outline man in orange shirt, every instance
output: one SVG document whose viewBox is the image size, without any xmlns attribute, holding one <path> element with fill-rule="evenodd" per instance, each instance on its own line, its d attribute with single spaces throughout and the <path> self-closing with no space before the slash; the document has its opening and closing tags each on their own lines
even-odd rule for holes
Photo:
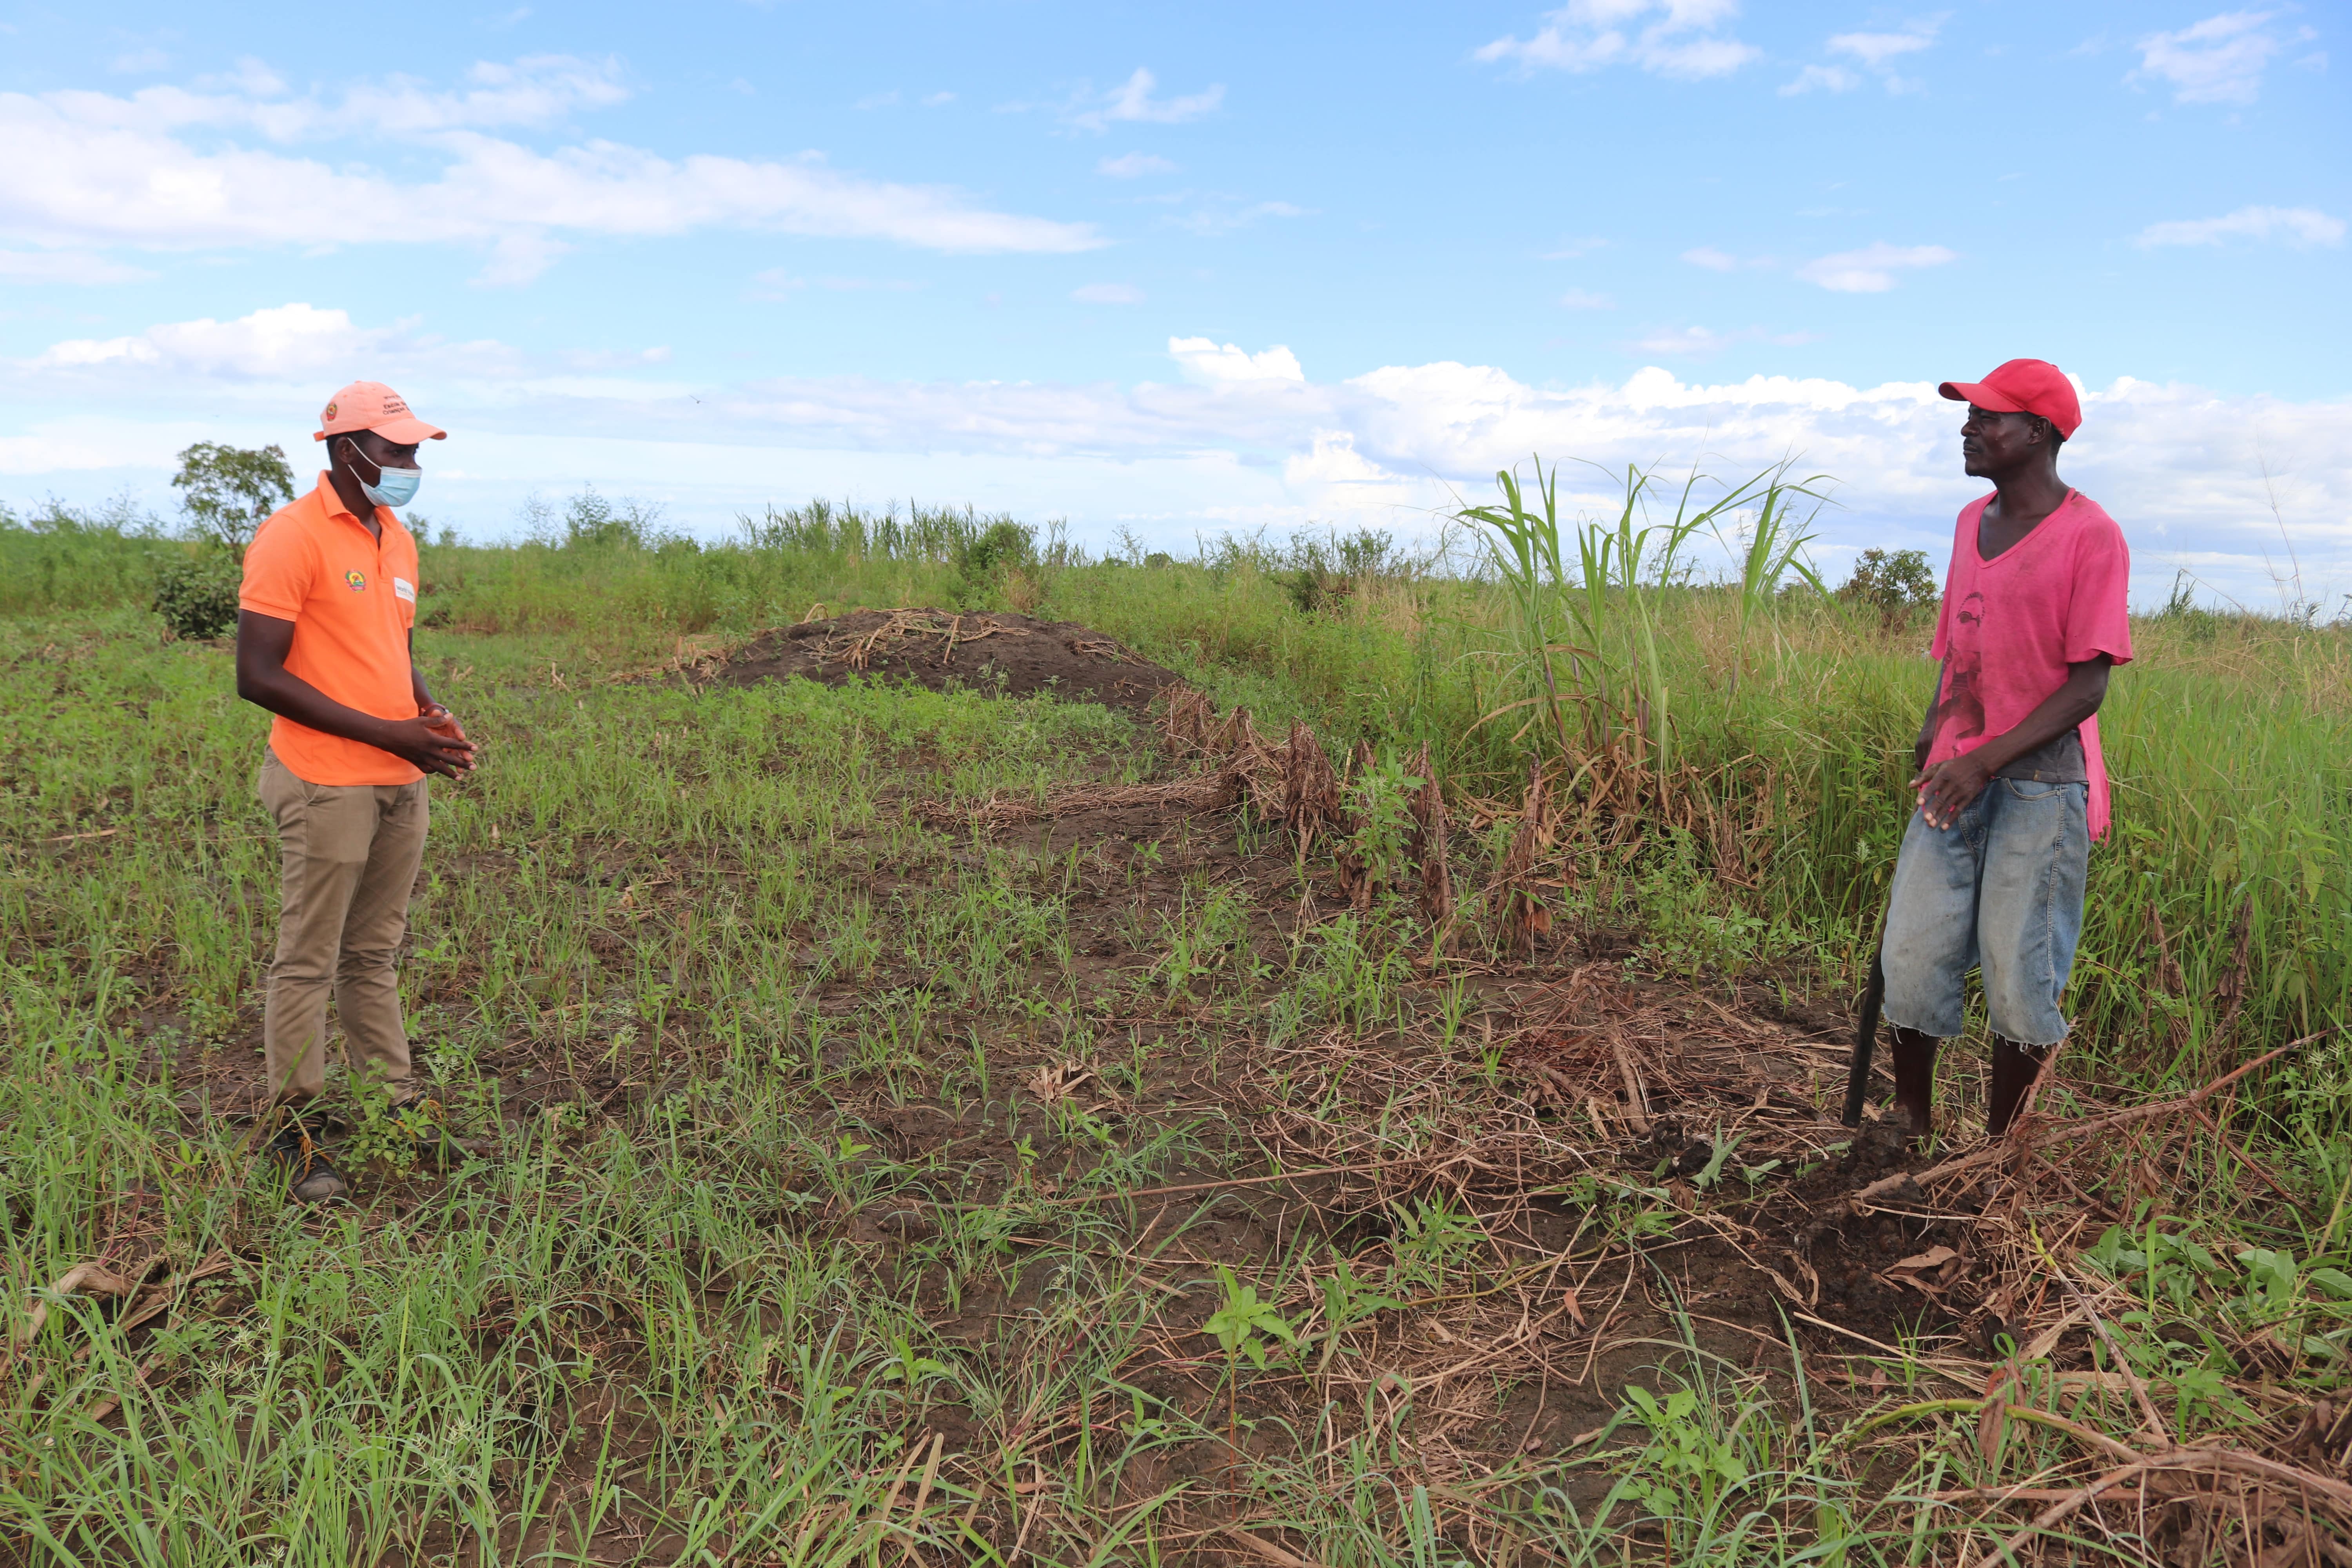
<svg viewBox="0 0 2352 1568">
<path fill-rule="evenodd" d="M 268 974 L 265 1029 L 268 1111 L 296 1111 L 268 1147 L 297 1200 L 314 1203 L 343 1195 L 347 1184 L 320 1153 L 298 1112 L 323 1089 L 325 1007 L 331 990 L 354 1070 L 378 1079 L 395 1105 L 415 1098 L 394 965 L 427 833 L 426 773 L 461 778 L 472 767 L 476 751 L 452 716 L 433 700 L 411 657 L 418 572 L 416 546 L 392 508 L 408 503 L 421 481 L 418 446 L 446 433 L 418 419 L 388 386 L 355 381 L 326 404 L 318 433 L 331 464 L 316 487 L 263 523 L 245 555 L 237 631 L 238 695 L 276 714 L 257 786 L 280 837 L 282 892 L 278 942 Z"/>
</svg>

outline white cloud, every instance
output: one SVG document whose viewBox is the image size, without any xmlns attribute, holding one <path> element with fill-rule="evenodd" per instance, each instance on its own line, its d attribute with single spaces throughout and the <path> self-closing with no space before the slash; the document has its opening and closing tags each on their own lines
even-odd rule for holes
<svg viewBox="0 0 2352 1568">
<path fill-rule="evenodd" d="M 1561 307 L 1573 310 L 1614 310 L 1615 302 L 1612 297 L 1604 293 L 1592 292 L 1579 289 L 1570 289 L 1559 298 L 1559 303 Z"/>
<path fill-rule="evenodd" d="M 1761 51 L 1718 30 L 1738 15 L 1738 0 L 1570 0 L 1569 5 L 1544 16 L 1541 26 L 1525 41 L 1514 36 L 1498 38 L 1475 51 L 1475 58 L 1486 62 L 1511 60 L 1524 69 L 1541 68 L 1584 73 L 1624 63 L 1658 75 L 1683 79 L 1698 79 L 1728 74 L 1760 56 Z"/>
<path fill-rule="evenodd" d="M 1905 55 L 1927 49 L 1934 44 L 1943 18 L 1939 16 L 1919 20 L 1900 32 L 1853 32 L 1832 36 L 1826 46 L 1832 53 L 1850 55 L 1872 71 L 1885 71 L 1890 62 Z"/>
<path fill-rule="evenodd" d="M 1611 242 L 1602 237 L 1583 237 L 1563 240 L 1556 249 L 1544 253 L 1542 259 L 1563 260 L 1578 259 L 1591 252 L 1608 246 Z"/>
<path fill-rule="evenodd" d="M 1175 173 L 1179 165 L 1162 157 L 1140 153 L 1130 153 L 1118 157 L 1105 157 L 1097 163 L 1097 173 L 1113 178 L 1130 179 L 1151 174 Z"/>
<path fill-rule="evenodd" d="M 920 101 L 926 107 L 942 107 L 955 101 L 958 95 L 951 91 L 938 91 L 926 96 Z"/>
<path fill-rule="evenodd" d="M 2141 64 L 2134 75 L 2158 79 L 2172 85 L 2175 102 L 2186 104 L 2214 103 L 2250 104 L 2259 97 L 2265 64 L 2283 48 L 2282 41 L 2263 28 L 2277 13 L 2238 11 L 2217 15 L 2179 31 L 2156 33 L 2140 40 Z"/>
<path fill-rule="evenodd" d="M 1093 226 L 987 210 L 951 188 L 886 183 L 833 170 L 814 155 L 782 163 L 696 154 L 674 160 L 600 139 L 540 151 L 482 132 L 483 124 L 542 122 L 572 109 L 615 101 L 622 90 L 604 69 L 563 59 L 532 59 L 509 67 L 477 67 L 467 91 L 431 95 L 405 82 L 352 89 L 346 126 L 314 100 L 211 96 L 158 88 L 124 98 L 85 92 L 0 95 L 0 142 L 12 151 L 0 163 L 0 235 L 53 247 L 131 245 L 158 249 L 255 246 L 334 246 L 380 232 L 383 242 L 455 242 L 496 247 L 484 281 L 524 281 L 558 253 L 569 235 L 675 235 L 719 226 L 831 237 L 876 238 L 947 253 L 1076 252 L 1105 243 Z M 237 129 L 279 142 L 356 128 L 417 138 L 438 170 L 421 180 L 221 141 Z M 199 126 L 209 132 L 201 145 L 176 134 Z"/>
<path fill-rule="evenodd" d="M 341 310 L 319 310 L 304 302 L 262 310 L 227 323 L 207 319 L 157 325 L 140 334 L 103 340 L 70 340 L 55 344 L 30 363 L 36 370 L 71 370 L 121 366 L 197 378 L 268 379 L 325 374 L 375 352 L 398 334 L 396 329 L 361 329 Z"/>
<path fill-rule="evenodd" d="M 1923 84 L 1897 74 L 1893 67 L 1906 57 L 1933 47 L 1945 17 L 1941 14 L 1914 20 L 1897 31 L 1856 31 L 1830 36 L 1825 46 L 1830 54 L 1845 56 L 1879 79 L 1891 94 L 1916 90 Z M 1796 96 L 1816 90 L 1843 93 L 1860 86 L 1864 77 L 1846 66 L 1838 64 L 1809 64 L 1779 89 L 1781 96 Z"/>
<path fill-rule="evenodd" d="M 160 48 L 149 47 L 129 51 L 113 58 L 109 64 L 110 71 L 120 74 L 151 74 L 165 70 L 171 63 L 169 55 Z"/>
<path fill-rule="evenodd" d="M 1214 84 L 1198 93 L 1168 99 L 1154 98 L 1157 79 L 1150 69 L 1139 67 L 1124 84 L 1097 98 L 1089 96 L 1081 99 L 1092 106 L 1069 114 L 1069 123 L 1101 133 L 1113 122 L 1181 123 L 1211 113 L 1222 104 L 1223 87 Z"/>
<path fill-rule="evenodd" d="M 1817 89 L 1837 92 L 1848 91 L 1860 84 L 1862 78 L 1843 67 L 1810 64 L 1802 68 L 1799 75 L 1779 89 L 1781 96 L 1796 96 Z"/>
<path fill-rule="evenodd" d="M 1796 277 L 1829 290 L 1845 292 L 1883 292 L 1895 288 L 1897 271 L 1943 265 L 1957 259 L 1956 253 L 1941 246 L 1896 247 L 1881 242 L 1855 250 L 1822 257 L 1797 268 Z"/>
<path fill-rule="evenodd" d="M 1141 302 L 1145 298 L 1144 290 L 1131 285 L 1118 283 L 1097 283 L 1082 286 L 1072 292 L 1071 299 L 1085 303 L 1112 305 L 1129 305 Z"/>
<path fill-rule="evenodd" d="M 339 113 L 366 121 L 383 132 L 396 134 L 517 125 L 539 126 L 556 122 L 576 112 L 617 105 L 630 96 L 621 82 L 617 60 L 592 61 L 567 56 L 527 57 L 512 63 L 480 62 L 470 68 L 468 88 L 459 92 L 433 92 L 411 78 L 394 78 L 383 84 L 361 84 L 349 90 Z"/>
<path fill-rule="evenodd" d="M 54 283 L 89 286 L 150 280 L 157 274 L 79 250 L 38 252 L 0 251 L 0 280 L 26 284 Z"/>
<path fill-rule="evenodd" d="M 2285 208 L 2251 205 L 2218 217 L 2198 220 L 2176 220 L 2151 224 L 2137 237 L 2137 244 L 2146 247 L 2218 245 L 2231 239 L 2284 243 L 2294 247 L 2341 245 L 2346 233 L 2346 222 L 2309 207 Z"/>
<path fill-rule="evenodd" d="M 940 495 L 1034 516 L 1068 515 L 1079 537 L 1101 539 L 1121 521 L 1182 545 L 1201 528 L 1341 522 L 1421 531 L 1457 496 L 1484 500 L 1495 469 L 1546 458 L 1704 466 L 1721 476 L 1750 472 L 1789 455 L 1843 480 L 1819 554 L 1833 569 L 1864 544 L 1948 549 L 1954 512 L 1981 489 L 1959 471 L 1957 410 L 1926 381 L 1867 386 L 1778 375 L 1713 384 L 1652 366 L 1615 383 L 1533 386 L 1497 368 L 1447 362 L 1381 367 L 1339 382 L 1310 382 L 1286 348 L 1252 352 L 1206 337 L 1170 341 L 1183 383 L 1104 384 L 896 382 L 842 375 L 689 386 L 661 379 L 657 349 L 532 358 L 496 343 L 439 343 L 414 323 L 359 324 L 340 310 L 289 304 L 232 321 L 171 322 L 129 337 L 71 341 L 30 360 L 0 361 L 0 403 L 44 412 L 0 427 L 0 470 L 23 495 L 62 487 L 95 500 L 134 481 L 167 501 L 171 454 L 194 439 L 301 442 L 320 397 L 353 375 L 389 380 L 454 437 L 436 479 L 435 518 L 496 535 L 524 495 L 595 480 L 609 492 L 670 500 L 680 521 L 723 532 L 737 511 L 815 494 Z M 2114 512 L 2132 542 L 2145 598 L 2159 600 L 2180 563 L 2252 602 L 2267 602 L 2262 551 L 2278 551 L 2263 477 L 2267 467 L 2310 581 L 2352 588 L 2352 398 L 2295 403 L 2123 379 L 2084 391 L 2085 423 L 2064 456 L 2067 478 Z M 1563 460 L 1564 489 L 1594 482 Z M 1714 342 L 1771 341 L 1752 329 Z M 1606 500 L 1571 492 L 1571 510 Z"/>
<path fill-rule="evenodd" d="M 1278 344 L 1254 354 L 1230 343 L 1220 345 L 1207 337 L 1170 338 L 1167 351 L 1191 380 L 1211 385 L 1267 381 L 1305 383 L 1303 367 L 1289 348 Z"/>
</svg>

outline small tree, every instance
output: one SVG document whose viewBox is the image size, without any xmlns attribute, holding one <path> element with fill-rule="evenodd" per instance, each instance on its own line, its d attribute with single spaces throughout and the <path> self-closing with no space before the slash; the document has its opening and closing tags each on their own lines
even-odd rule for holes
<svg viewBox="0 0 2352 1568">
<path fill-rule="evenodd" d="M 1872 547 L 1862 552 L 1849 579 L 1837 591 L 1839 598 L 1867 605 L 1878 610 L 1883 626 L 1890 629 L 1906 618 L 1912 608 L 1936 604 L 1938 591 L 1924 552 L 1915 549 L 1889 552 Z"/>
<path fill-rule="evenodd" d="M 294 478 L 282 447 L 274 444 L 256 450 L 202 441 L 181 451 L 179 470 L 171 482 L 183 492 L 182 508 L 198 537 L 225 547 L 239 557 L 262 521 L 294 498 Z"/>
<path fill-rule="evenodd" d="M 262 521 L 294 498 L 293 475 L 281 447 L 274 444 L 257 450 L 202 441 L 182 450 L 173 485 L 183 492 L 182 509 L 200 546 L 194 553 L 170 552 L 157 566 L 154 607 L 174 637 L 195 639 L 224 637 L 236 626 L 241 556 Z"/>
</svg>

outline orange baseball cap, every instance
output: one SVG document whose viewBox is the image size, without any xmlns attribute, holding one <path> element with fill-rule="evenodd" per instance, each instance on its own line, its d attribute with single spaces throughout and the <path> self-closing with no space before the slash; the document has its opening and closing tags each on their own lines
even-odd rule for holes
<svg viewBox="0 0 2352 1568">
<path fill-rule="evenodd" d="M 373 430 L 395 445 L 412 445 L 425 439 L 445 439 L 447 433 L 415 417 L 404 399 L 389 386 L 370 381 L 355 381 L 337 392 L 321 411 L 321 428 L 314 433 L 314 441 L 362 430 Z"/>
</svg>

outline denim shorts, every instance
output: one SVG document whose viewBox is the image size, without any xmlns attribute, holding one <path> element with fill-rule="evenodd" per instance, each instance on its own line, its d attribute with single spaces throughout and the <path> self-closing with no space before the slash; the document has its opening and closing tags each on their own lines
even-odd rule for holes
<svg viewBox="0 0 2352 1568">
<path fill-rule="evenodd" d="M 1980 966 L 1992 1033 L 2021 1046 L 2048 1046 L 2063 1038 L 2069 1026 L 2058 1007 L 2077 949 L 2082 924 L 2088 850 L 2087 785 L 1995 778 L 1948 828 L 1934 828 L 1916 810 L 1901 845 L 1884 940 L 1885 1016 L 1889 1023 L 1939 1037 L 1957 1036 L 1964 1026 L 1964 982 L 1970 968 Z"/>
</svg>

